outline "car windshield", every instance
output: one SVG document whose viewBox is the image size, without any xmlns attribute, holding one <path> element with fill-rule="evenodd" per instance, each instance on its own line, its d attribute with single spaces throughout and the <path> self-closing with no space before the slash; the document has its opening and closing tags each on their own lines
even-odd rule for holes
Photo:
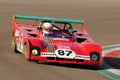
<svg viewBox="0 0 120 80">
<path fill-rule="evenodd" d="M 61 38 L 72 38 L 72 33 L 73 33 L 77 32 L 77 28 L 78 29 L 80 25 L 77 24 L 76 26 L 76 24 L 66 23 L 50 22 L 52 25 L 53 26 L 52 31 L 53 33 L 46 36 L 58 37 Z M 74 29 L 73 27 L 74 25 Z"/>
</svg>

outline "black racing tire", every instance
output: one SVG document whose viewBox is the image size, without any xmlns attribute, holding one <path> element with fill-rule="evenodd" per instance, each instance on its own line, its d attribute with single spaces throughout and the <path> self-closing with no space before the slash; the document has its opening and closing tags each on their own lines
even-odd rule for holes
<svg viewBox="0 0 120 80">
<path fill-rule="evenodd" d="M 28 60 L 26 61 L 32 61 L 28 58 L 27 53 L 27 45 L 25 43 L 23 49 L 23 54 L 24 54 L 26 59 Z"/>
<path fill-rule="evenodd" d="M 12 40 L 12 48 L 15 53 L 20 53 L 17 49 L 17 45 L 15 40 L 13 35 Z"/>
</svg>

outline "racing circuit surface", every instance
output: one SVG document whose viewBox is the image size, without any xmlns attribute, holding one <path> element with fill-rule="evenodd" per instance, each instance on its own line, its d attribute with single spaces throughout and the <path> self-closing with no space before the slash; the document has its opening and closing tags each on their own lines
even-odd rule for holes
<svg viewBox="0 0 120 80">
<path fill-rule="evenodd" d="M 88 31 L 89 34 L 91 35 L 95 42 L 100 43 L 102 46 L 114 44 L 119 44 L 120 42 L 120 4 L 120 0 L 69 0 L 22 0 L 24 1 L 18 0 L 0 0 L 0 80 L 51 80 L 111 80 L 110 78 L 106 77 L 101 74 L 96 70 L 91 68 L 86 67 L 88 66 L 68 65 L 56 64 L 40 62 L 41 63 L 31 62 L 27 61 L 24 56 L 20 54 L 16 54 L 12 51 L 11 46 L 12 26 L 11 28 L 12 15 L 15 14 L 33 15 L 37 16 L 55 17 L 64 18 L 79 19 L 83 19 L 86 23 L 86 27 Z"/>
</svg>

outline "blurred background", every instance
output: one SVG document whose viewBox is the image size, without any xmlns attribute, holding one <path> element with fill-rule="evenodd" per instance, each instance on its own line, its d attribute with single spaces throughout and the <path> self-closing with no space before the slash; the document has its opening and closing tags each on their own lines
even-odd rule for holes
<svg viewBox="0 0 120 80">
<path fill-rule="evenodd" d="M 25 1 L 17 0 L 1 0 L 0 3 L 0 27 L 2 31 L 0 31 L 1 35 L 5 33 L 3 32 L 11 32 L 11 23 L 12 15 L 15 14 L 33 15 L 38 16 L 54 17 L 63 18 L 77 19 L 81 19 L 85 21 L 87 30 L 94 40 L 94 41 L 99 43 L 103 45 L 119 44 L 120 40 L 119 33 L 120 35 L 120 30 L 119 32 L 120 26 L 120 1 L 118 0 L 83 0 L 45 0 L 23 0 Z M 6 28 L 3 28 L 4 27 Z M 4 29 L 6 30 L 3 30 Z"/>
</svg>

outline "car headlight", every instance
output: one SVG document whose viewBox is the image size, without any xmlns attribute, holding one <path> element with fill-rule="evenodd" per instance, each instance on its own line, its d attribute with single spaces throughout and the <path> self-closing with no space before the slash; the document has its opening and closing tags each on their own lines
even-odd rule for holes
<svg viewBox="0 0 120 80">
<path fill-rule="evenodd" d="M 99 57 L 100 59 L 99 54 L 98 52 L 91 52 L 90 55 L 90 59 L 93 61 L 99 61 Z"/>
<path fill-rule="evenodd" d="M 32 55 L 38 55 L 38 51 L 35 49 L 32 50 Z"/>
<path fill-rule="evenodd" d="M 40 48 L 36 46 L 31 46 L 31 55 L 36 56 L 40 55 Z"/>
</svg>

